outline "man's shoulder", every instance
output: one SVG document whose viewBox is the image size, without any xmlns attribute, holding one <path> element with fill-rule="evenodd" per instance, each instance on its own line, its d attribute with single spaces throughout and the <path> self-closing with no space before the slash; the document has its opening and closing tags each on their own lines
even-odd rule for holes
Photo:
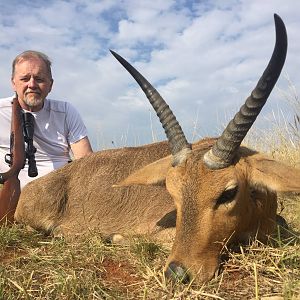
<svg viewBox="0 0 300 300">
<path fill-rule="evenodd" d="M 11 107 L 12 105 L 12 101 L 13 97 L 11 96 L 12 97 L 0 98 L 0 108 L 2 108 Z"/>
<path fill-rule="evenodd" d="M 66 113 L 70 104 L 69 102 L 60 100 L 56 100 L 47 98 L 45 101 L 45 109 L 51 111 L 63 113 Z"/>
</svg>

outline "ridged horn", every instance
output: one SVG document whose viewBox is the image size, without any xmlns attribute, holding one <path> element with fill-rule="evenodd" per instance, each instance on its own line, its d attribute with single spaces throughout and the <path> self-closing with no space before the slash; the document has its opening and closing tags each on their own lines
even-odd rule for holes
<svg viewBox="0 0 300 300">
<path fill-rule="evenodd" d="M 276 14 L 274 14 L 276 33 L 276 41 L 273 53 L 268 65 L 263 73 L 251 95 L 247 98 L 245 103 L 240 110 L 229 123 L 210 151 L 207 152 L 204 156 L 204 162 L 209 169 L 220 169 L 228 166 L 232 164 L 234 157 L 239 146 L 259 114 L 278 79 L 285 61 L 287 50 L 287 35 L 285 26 L 281 18 Z"/>
<path fill-rule="evenodd" d="M 165 101 L 155 88 L 129 63 L 122 57 L 114 51 L 110 50 L 113 55 L 133 77 L 139 85 L 149 100 L 157 115 L 164 129 L 169 143 L 169 147 L 171 152 L 173 156 L 173 166 L 177 165 L 186 159 L 187 155 L 191 150 L 191 145 L 187 141 L 182 129 L 175 116 Z"/>
</svg>

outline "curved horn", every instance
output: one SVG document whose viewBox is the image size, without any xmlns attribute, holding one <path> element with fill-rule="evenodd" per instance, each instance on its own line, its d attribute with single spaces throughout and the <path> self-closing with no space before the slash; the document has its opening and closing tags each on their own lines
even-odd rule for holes
<svg viewBox="0 0 300 300">
<path fill-rule="evenodd" d="M 159 118 L 168 139 L 170 149 L 173 156 L 173 166 L 174 166 L 185 160 L 187 154 L 191 148 L 190 144 L 188 143 L 180 125 L 177 120 L 175 116 L 165 101 L 158 92 L 137 70 L 122 57 L 114 51 L 110 50 L 110 51 L 114 56 L 133 77 L 137 82 L 149 100 L 156 113 Z"/>
<path fill-rule="evenodd" d="M 211 150 L 206 153 L 204 157 L 204 161 L 207 167 L 211 169 L 220 169 L 229 166 L 232 162 L 239 146 L 259 114 L 274 86 L 280 74 L 285 61 L 287 50 L 287 35 L 285 26 L 280 17 L 276 14 L 274 14 L 276 33 L 276 41 L 273 53 L 268 65 L 258 82 L 257 85 L 240 110 L 230 122 L 223 132 L 221 136 L 213 146 Z"/>
</svg>

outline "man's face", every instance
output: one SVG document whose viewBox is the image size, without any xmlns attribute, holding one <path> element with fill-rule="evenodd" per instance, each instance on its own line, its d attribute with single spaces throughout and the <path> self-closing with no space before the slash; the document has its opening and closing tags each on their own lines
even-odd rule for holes
<svg viewBox="0 0 300 300">
<path fill-rule="evenodd" d="M 35 57 L 28 59 L 24 59 L 19 62 L 15 65 L 15 71 L 14 75 L 12 79 L 12 85 L 15 92 L 17 93 L 21 107 L 27 110 L 32 111 L 39 111 L 43 106 L 44 100 L 48 94 L 51 90 L 53 82 L 51 78 L 46 65 L 44 61 Z"/>
</svg>

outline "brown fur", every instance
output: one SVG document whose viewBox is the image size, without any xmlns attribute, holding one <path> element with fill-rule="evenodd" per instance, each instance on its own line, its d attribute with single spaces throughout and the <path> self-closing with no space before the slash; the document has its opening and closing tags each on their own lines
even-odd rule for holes
<svg viewBox="0 0 300 300">
<path fill-rule="evenodd" d="M 130 233 L 150 233 L 158 229 L 156 223 L 168 213 L 175 209 L 172 199 L 163 186 L 138 186 L 118 188 L 111 187 L 131 173 L 148 164 L 162 157 L 169 155 L 169 150 L 166 141 L 141 147 L 101 151 L 84 158 L 75 161 L 55 171 L 28 184 L 22 191 L 15 215 L 15 219 L 37 229 L 56 235 L 72 236 L 96 229 L 105 235 L 115 233 L 125 234 Z"/>
<path fill-rule="evenodd" d="M 266 241 L 268 235 L 272 234 L 276 226 L 277 192 L 300 192 L 300 170 L 285 165 L 249 149 L 242 147 L 238 150 L 234 164 L 224 169 L 212 170 L 206 167 L 202 159 L 206 149 L 198 144 L 193 147 L 193 151 L 182 164 L 176 167 L 160 170 L 161 178 L 155 172 L 160 166 L 167 166 L 166 162 L 167 158 L 158 161 L 130 175 L 119 185 L 144 184 L 155 184 L 156 179 L 159 183 L 166 179 L 166 187 L 173 199 L 177 208 L 176 235 L 172 250 L 166 266 L 166 272 L 170 264 L 183 267 L 200 282 L 210 280 L 219 267 L 220 252 L 226 243 L 246 242 L 251 238 L 256 237 L 262 241 Z M 218 202 L 222 194 L 234 187 L 238 188 L 236 195 L 223 203 Z"/>
<path fill-rule="evenodd" d="M 157 233 L 173 225 L 174 208 L 177 207 L 176 234 L 174 243 L 166 268 L 173 262 L 184 267 L 200 282 L 209 280 L 218 268 L 221 249 L 228 242 L 240 242 L 255 236 L 264 241 L 267 235 L 273 232 L 275 225 L 277 202 L 276 192 L 300 192 L 300 170 L 286 166 L 251 150 L 241 147 L 232 166 L 217 170 L 210 170 L 204 164 L 202 159 L 204 154 L 214 143 L 215 139 L 205 139 L 193 145 L 193 150 L 182 164 L 172 168 L 167 142 L 162 142 L 141 147 L 102 151 L 81 159 L 30 183 L 23 189 L 15 215 L 16 220 L 41 230 L 71 236 L 91 230 L 96 230 L 106 235 L 117 233 L 123 234 L 142 233 Z M 237 187 L 237 193 L 226 201 L 219 202 L 226 193 Z"/>
</svg>

